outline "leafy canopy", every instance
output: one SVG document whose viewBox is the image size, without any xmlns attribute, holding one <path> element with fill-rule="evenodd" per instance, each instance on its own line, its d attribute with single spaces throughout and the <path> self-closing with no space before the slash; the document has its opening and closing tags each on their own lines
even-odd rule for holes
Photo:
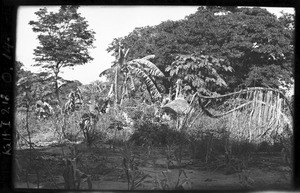
<svg viewBox="0 0 300 193">
<path fill-rule="evenodd" d="M 34 51 L 35 58 L 36 63 L 35 66 L 39 66 L 47 70 L 50 70 L 54 76 L 53 80 L 55 84 L 54 88 L 56 95 L 56 97 L 60 105 L 59 89 L 58 80 L 60 71 L 62 67 L 71 67 L 77 65 L 82 65 L 94 59 L 89 54 L 88 49 L 93 48 L 94 36 L 95 32 L 88 29 L 88 24 L 84 17 L 81 16 L 77 11 L 80 6 L 64 6 L 66 5 L 60 7 L 59 11 L 55 13 L 52 12 L 48 13 L 47 8 L 42 8 L 35 13 L 38 17 L 38 21 L 30 21 L 29 24 L 31 25 L 34 32 L 38 33 L 38 38 L 40 45 Z"/>
<path fill-rule="evenodd" d="M 226 71 L 232 72 L 233 70 L 231 66 L 227 66 L 222 63 L 223 61 L 211 56 L 203 55 L 198 56 L 194 54 L 192 55 L 178 55 L 173 63 L 166 68 L 165 70 L 169 72 L 171 77 L 183 80 L 184 85 L 183 90 L 186 93 L 192 93 L 193 90 L 197 90 L 197 91 L 208 95 L 212 95 L 219 88 L 227 87 L 226 83 L 222 77 L 221 72 Z"/>
<path fill-rule="evenodd" d="M 89 54 L 88 49 L 93 48 L 94 36 L 95 32 L 88 29 L 88 24 L 84 17 L 82 17 L 80 13 L 77 12 L 79 6 L 62 6 L 56 14 L 52 12 L 48 13 L 47 8 L 42 8 L 38 11 L 34 13 L 40 18 L 36 21 L 30 21 L 29 24 L 31 25 L 34 32 L 38 33 L 38 38 L 40 45 L 34 50 L 35 60 L 37 62 L 36 66 L 41 66 L 45 68 L 58 70 L 62 67 L 78 65 L 81 65 L 86 63 L 93 59 Z"/>
<path fill-rule="evenodd" d="M 240 86 L 265 86 L 278 88 L 280 84 L 279 79 L 289 82 L 292 75 L 292 71 L 294 52 L 294 16 L 289 14 L 285 14 L 280 19 L 270 13 L 265 9 L 257 8 L 219 7 L 221 6 L 204 6 L 198 8 L 197 12 L 186 17 L 185 19 L 177 21 L 166 21 L 156 26 L 149 26 L 141 28 L 137 28 L 128 35 L 122 38 L 116 39 L 109 46 L 108 51 L 114 49 L 117 42 L 121 39 L 125 46 L 131 47 L 131 52 L 128 56 L 129 59 L 139 58 L 150 53 L 155 55 L 156 57 L 153 61 L 164 74 L 169 77 L 168 81 L 161 82 L 167 89 L 171 86 L 175 84 L 177 73 L 170 74 L 175 67 L 179 65 L 176 61 L 178 56 L 198 56 L 202 55 L 219 59 L 226 68 L 231 67 L 232 71 L 223 69 L 219 75 L 225 82 L 229 86 L 217 89 L 218 92 L 229 92 L 234 90 Z M 216 91 L 215 84 L 207 84 L 205 90 L 213 92 Z M 187 68 L 187 63 L 181 63 Z M 181 75 L 184 77 L 189 73 Z M 259 77 L 264 75 L 264 79 Z M 212 74 L 207 77 L 211 78 Z"/>
</svg>

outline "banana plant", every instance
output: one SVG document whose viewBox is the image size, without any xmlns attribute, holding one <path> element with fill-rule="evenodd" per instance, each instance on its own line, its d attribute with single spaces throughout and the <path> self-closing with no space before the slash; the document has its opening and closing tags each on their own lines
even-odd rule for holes
<svg viewBox="0 0 300 193">
<path fill-rule="evenodd" d="M 125 50 L 119 43 L 118 59 L 116 63 L 112 65 L 112 67 L 103 71 L 99 76 L 106 75 L 110 73 L 114 70 L 115 74 L 115 100 L 117 105 L 120 101 L 118 96 L 119 86 L 118 81 L 121 73 L 123 75 L 124 79 L 121 85 L 122 91 L 121 91 L 123 98 L 128 93 L 128 89 L 132 91 L 136 89 L 135 81 L 140 80 L 146 86 L 148 93 L 149 91 L 150 96 L 156 99 L 162 97 L 160 90 L 161 90 L 159 86 L 154 79 L 157 77 L 164 77 L 164 75 L 160 69 L 156 65 L 149 60 L 155 58 L 155 55 L 149 55 L 142 58 L 130 60 L 131 61 L 126 61 L 127 56 L 129 52 L 129 49 Z"/>
</svg>

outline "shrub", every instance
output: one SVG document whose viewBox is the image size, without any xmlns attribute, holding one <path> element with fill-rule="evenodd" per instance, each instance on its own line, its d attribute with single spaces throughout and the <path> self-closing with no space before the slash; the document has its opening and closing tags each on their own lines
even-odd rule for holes
<svg viewBox="0 0 300 193">
<path fill-rule="evenodd" d="M 264 141 L 262 141 L 262 142 L 258 144 L 257 151 L 258 152 L 269 152 L 271 147 L 271 146 L 268 142 Z"/>
<path fill-rule="evenodd" d="M 253 143 L 250 142 L 246 140 L 241 140 L 243 141 L 233 141 L 231 142 L 232 146 L 232 154 L 238 156 L 245 156 L 257 151 L 257 144 Z"/>
<path fill-rule="evenodd" d="M 230 133 L 226 128 L 226 119 L 214 119 L 207 117 L 203 116 L 198 118 L 195 122 L 195 126 L 187 130 L 189 137 L 189 141 L 190 149 L 192 153 L 192 158 L 199 159 L 204 161 L 208 161 L 217 156 L 224 155 L 225 149 L 226 144 L 229 139 Z"/>
<path fill-rule="evenodd" d="M 193 133 L 192 136 L 190 133 L 190 141 L 189 146 L 190 144 L 190 149 L 192 152 L 192 158 L 201 159 L 204 161 L 209 161 L 212 157 L 212 153 L 214 156 L 219 155 L 223 155 L 225 151 L 225 146 L 227 138 L 228 140 L 227 133 L 225 130 L 217 131 L 208 130 L 204 131 L 200 130 L 198 131 Z"/>
<path fill-rule="evenodd" d="M 133 135 L 131 136 L 130 141 L 134 142 L 134 144 L 139 146 L 148 145 L 152 145 L 158 147 L 164 146 L 166 145 L 177 144 L 181 139 L 185 138 L 180 132 L 173 129 L 168 126 L 168 125 L 164 124 L 142 121 L 144 122 L 137 123 L 134 125 L 135 131 Z"/>
</svg>

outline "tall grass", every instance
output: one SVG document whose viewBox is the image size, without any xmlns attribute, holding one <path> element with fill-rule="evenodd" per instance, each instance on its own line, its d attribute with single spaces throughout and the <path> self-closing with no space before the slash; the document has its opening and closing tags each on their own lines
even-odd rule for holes
<svg viewBox="0 0 300 193">
<path fill-rule="evenodd" d="M 193 107 L 190 112 L 186 117 L 186 127 L 192 127 L 195 121 L 204 117 L 208 117 L 208 123 L 204 124 L 208 127 L 216 122 L 220 119 L 226 119 L 226 127 L 231 134 L 231 137 L 236 140 L 247 140 L 254 143 L 259 143 L 266 140 L 270 141 L 275 136 L 280 135 L 288 128 L 292 134 L 293 120 L 291 107 L 288 100 L 284 96 L 283 94 L 276 90 L 264 88 L 250 88 L 238 92 L 220 96 L 206 97 L 198 94 L 198 100 L 193 103 Z M 206 100 L 206 105 L 202 102 Z M 212 102 L 207 108 L 206 106 L 211 102 Z M 223 100 L 223 103 L 219 101 L 217 100 Z"/>
</svg>

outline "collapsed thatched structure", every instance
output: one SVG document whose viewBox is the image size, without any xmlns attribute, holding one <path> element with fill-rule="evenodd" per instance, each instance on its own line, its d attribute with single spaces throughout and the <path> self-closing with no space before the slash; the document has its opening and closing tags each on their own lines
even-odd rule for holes
<svg viewBox="0 0 300 193">
<path fill-rule="evenodd" d="M 188 111 L 190 106 L 187 101 L 183 98 L 180 97 L 172 101 L 161 107 L 163 111 L 175 118 L 176 117 L 186 114 Z"/>
<path fill-rule="evenodd" d="M 258 87 L 250 88 L 236 92 L 223 95 L 213 96 L 203 96 L 198 93 L 195 94 L 190 104 L 188 103 L 180 93 L 180 84 L 177 84 L 176 98 L 172 101 L 170 100 L 166 103 L 162 104 L 161 109 L 170 116 L 172 120 L 177 122 L 177 129 L 191 128 L 197 119 L 205 116 L 204 120 L 208 119 L 225 118 L 227 119 L 226 125 L 224 125 L 231 135 L 241 139 L 247 139 L 251 141 L 259 142 L 268 138 L 272 138 L 272 136 L 281 135 L 285 133 L 292 133 L 293 123 L 293 112 L 288 100 L 279 90 L 268 88 L 262 88 Z M 227 106 L 222 107 L 224 111 L 215 111 L 212 107 L 207 107 L 203 102 L 207 104 L 212 101 L 223 98 Z"/>
<path fill-rule="evenodd" d="M 168 101 L 165 105 L 164 102 L 161 107 L 163 113 L 165 113 L 170 116 L 173 121 L 177 121 L 177 128 L 179 128 L 184 116 L 187 115 L 190 109 L 190 104 L 185 100 L 183 94 L 182 96 L 181 91 L 182 81 L 179 79 L 176 84 L 177 84 L 175 99 L 173 101 L 169 100 L 171 99 L 171 92 L 170 90 Z"/>
</svg>

